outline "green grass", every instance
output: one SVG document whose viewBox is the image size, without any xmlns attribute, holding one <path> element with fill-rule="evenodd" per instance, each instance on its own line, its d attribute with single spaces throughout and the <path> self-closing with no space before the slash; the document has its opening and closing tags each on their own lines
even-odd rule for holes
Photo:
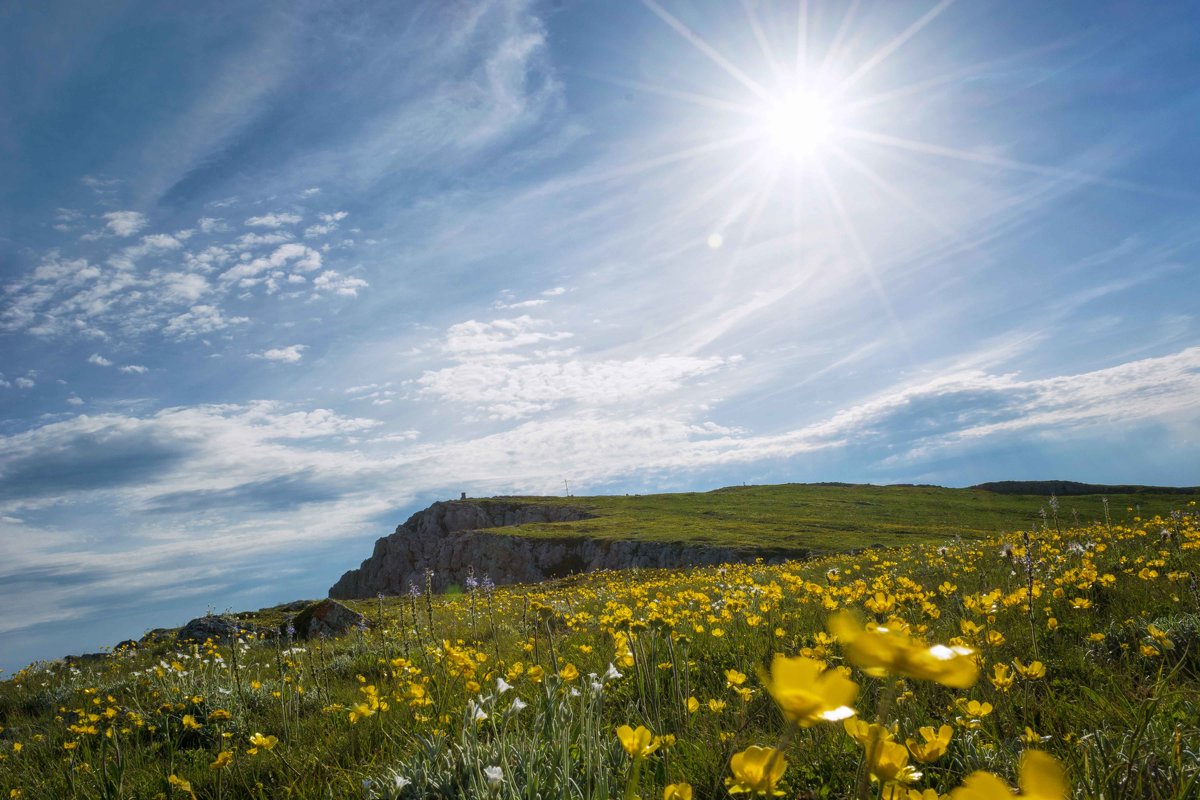
<svg viewBox="0 0 1200 800">
<path fill-rule="evenodd" d="M 955 538 L 974 539 L 1030 527 L 1041 522 L 1041 509 L 1049 510 L 1049 497 L 940 487 L 808 484 L 788 484 L 767 486 L 726 487 L 711 492 L 615 496 L 495 498 L 508 501 L 578 507 L 596 516 L 578 522 L 533 524 L 494 529 L 512 535 L 547 538 L 631 539 L 782 551 L 835 552 L 874 546 L 944 542 Z M 1168 493 L 1113 494 L 1107 498 L 1112 517 L 1125 517 L 1127 508 L 1140 509 L 1144 514 L 1165 513 L 1180 503 L 1181 495 Z M 1104 521 L 1104 495 L 1094 494 L 1058 498 L 1060 525 Z"/>
<path fill-rule="evenodd" d="M 347 603 L 373 620 L 373 628 L 336 639 L 187 644 L 165 637 L 108 657 L 77 664 L 38 665 L 0 683 L 0 797 L 27 800 L 191 800 L 359 798 L 373 800 L 661 798 L 667 784 L 690 783 L 697 798 L 727 798 L 733 756 L 754 746 L 778 746 L 787 766 L 781 791 L 794 798 L 878 798 L 866 775 L 866 753 L 838 724 L 789 727 L 762 676 L 776 654 L 818 659 L 840 668 L 861 688 L 853 704 L 860 718 L 882 722 L 902 743 L 925 726 L 953 728 L 950 745 L 913 783 L 943 796 L 983 769 L 1014 785 L 1024 752 L 1047 752 L 1066 769 L 1069 791 L 1040 797 L 1122 800 L 1190 800 L 1200 795 L 1200 517 L 1191 498 L 1172 495 L 1178 513 L 1150 516 L 1155 499 L 1140 493 L 1141 517 L 1111 499 L 1112 521 L 1074 527 L 1072 509 L 1085 521 L 1104 516 L 1086 497 L 1062 498 L 1059 524 L 1040 518 L 1041 499 L 913 487 L 740 487 L 705 494 L 603 499 L 615 519 L 645 507 L 664 533 L 725 522 L 732 531 L 768 530 L 806 511 L 835 534 L 847 524 L 828 518 L 841 505 L 849 521 L 874 516 L 858 503 L 891 515 L 870 530 L 909 529 L 937 538 L 938 546 L 915 544 L 778 564 L 751 563 L 685 570 L 626 570 L 464 595 L 390 597 Z M 917 672 L 883 678 L 823 632 L 836 609 L 977 652 L 979 681 L 953 689 Z M 644 726 L 667 739 L 635 768 L 615 734 L 621 725 Z M 1038 519 L 1022 532 L 974 540 L 1009 512 Z M 237 616 L 248 623 L 279 622 L 289 614 L 280 608 Z M 1045 665 L 1042 676 L 1012 678 L 1017 660 Z M 708 515 L 742 507 L 746 518 Z M 971 700 L 992 710 L 969 711 Z"/>
</svg>

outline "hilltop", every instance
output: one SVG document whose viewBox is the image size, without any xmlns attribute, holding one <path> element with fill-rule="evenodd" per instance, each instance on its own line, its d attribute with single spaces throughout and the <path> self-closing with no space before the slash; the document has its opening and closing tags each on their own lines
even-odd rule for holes
<svg viewBox="0 0 1200 800">
<path fill-rule="evenodd" d="M 956 539 L 972 540 L 1049 522 L 1057 525 L 1103 521 L 1112 510 L 1138 509 L 1157 514 L 1172 508 L 1189 489 L 1123 486 L 1119 488 L 1051 480 L 1047 482 L 1004 482 L 963 489 L 924 485 L 864 485 L 832 483 L 726 487 L 708 492 L 586 497 L 511 496 L 438 502 L 412 516 L 389 536 L 378 539 L 373 552 L 358 568 L 347 571 L 330 589 L 330 597 L 349 599 L 424 589 L 427 571 L 434 590 L 462 587 L 472 576 L 486 575 L 497 584 L 528 583 L 605 569 L 690 567 L 762 559 L 769 563 L 867 548 L 940 543 Z M 1052 504 L 1050 496 L 1066 495 Z"/>
</svg>

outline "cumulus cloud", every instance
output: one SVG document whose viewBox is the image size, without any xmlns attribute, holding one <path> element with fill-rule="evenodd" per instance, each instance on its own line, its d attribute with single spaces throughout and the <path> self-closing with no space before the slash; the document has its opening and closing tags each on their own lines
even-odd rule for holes
<svg viewBox="0 0 1200 800">
<path fill-rule="evenodd" d="M 148 224 L 145 216 L 139 212 L 133 211 L 115 211 L 103 215 L 107 229 L 117 236 L 126 237 L 136 234 Z"/>
<path fill-rule="evenodd" d="M 307 349 L 307 345 L 299 344 L 278 348 L 269 349 L 260 353 L 253 354 L 253 357 L 265 360 L 287 363 L 298 363 L 302 358 L 302 351 Z"/>
<path fill-rule="evenodd" d="M 164 332 L 167 336 L 181 339 L 218 331 L 231 326 L 249 322 L 249 318 L 242 316 L 226 317 L 220 308 L 212 305 L 200 304 L 192 307 L 187 311 L 171 318 L 164 327 Z"/>
<path fill-rule="evenodd" d="M 297 223 L 301 221 L 301 216 L 289 213 L 270 213 L 265 215 L 249 217 L 244 222 L 245 226 L 257 227 L 278 228 L 283 226 Z"/>
<path fill-rule="evenodd" d="M 118 368 L 119 372 L 127 374 L 144 374 L 148 372 L 148 368 L 142 365 L 132 364 L 124 365 Z"/>
<path fill-rule="evenodd" d="M 278 247 L 270 255 L 241 262 L 232 267 L 220 276 L 221 281 L 227 283 L 236 283 L 241 286 L 252 286 L 263 281 L 258 276 L 262 273 L 288 268 L 297 272 L 310 272 L 320 268 L 322 263 L 322 257 L 319 252 L 307 246 L 296 243 L 288 243 Z"/>
<path fill-rule="evenodd" d="M 113 362 L 110 360 L 96 353 L 92 353 L 87 359 L 87 363 L 105 367 L 112 366 Z"/>
<path fill-rule="evenodd" d="M 16 377 L 13 382 L 18 389 L 30 389 L 35 387 L 36 383 L 33 379 L 26 377 Z"/>
<path fill-rule="evenodd" d="M 221 218 L 203 217 L 197 220 L 197 226 L 202 233 L 209 234 L 219 232 L 229 231 L 229 227 Z"/>
<path fill-rule="evenodd" d="M 471 320 L 452 326 L 447 332 L 444 348 L 448 353 L 457 355 L 485 353 L 494 353 L 543 342 L 561 341 L 572 337 L 572 333 L 545 330 L 547 323 L 526 315 L 520 317 L 482 322 Z"/>
<path fill-rule="evenodd" d="M 339 227 L 338 223 L 348 216 L 348 212 L 342 211 L 338 211 L 330 214 L 323 213 L 319 215 L 320 222 L 307 227 L 303 233 L 306 238 L 311 238 L 326 235 L 334 231 Z"/>
<path fill-rule="evenodd" d="M 344 276 L 333 270 L 326 270 L 314 279 L 313 284 L 315 291 L 331 292 L 337 295 L 355 297 L 359 289 L 366 288 L 369 284 L 363 279 Z"/>
</svg>

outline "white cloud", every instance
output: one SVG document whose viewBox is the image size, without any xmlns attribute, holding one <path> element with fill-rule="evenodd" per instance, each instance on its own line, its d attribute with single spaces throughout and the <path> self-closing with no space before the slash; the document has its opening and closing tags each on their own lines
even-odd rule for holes
<svg viewBox="0 0 1200 800">
<path fill-rule="evenodd" d="M 321 189 L 318 187 L 310 187 L 300 192 L 300 197 L 305 198 L 309 198 L 314 196 L 320 193 Z"/>
<path fill-rule="evenodd" d="M 221 218 L 203 217 L 197 220 L 197 225 L 202 233 L 208 234 L 228 231 L 229 227 Z"/>
<path fill-rule="evenodd" d="M 106 226 L 114 235 L 125 237 L 132 236 L 144 228 L 147 223 L 146 217 L 138 211 L 116 211 L 102 215 L 106 222 Z"/>
<path fill-rule="evenodd" d="M 269 349 L 263 352 L 251 355 L 252 357 L 272 361 L 287 363 L 298 363 L 302 358 L 302 351 L 307 349 L 307 345 L 298 344 L 280 348 Z"/>
<path fill-rule="evenodd" d="M 87 359 L 87 363 L 105 367 L 112 366 L 113 362 L 110 360 L 96 353 L 92 353 Z"/>
<path fill-rule="evenodd" d="M 236 282 L 242 286 L 251 286 L 262 281 L 256 278 L 260 273 L 289 267 L 297 272 L 310 272 L 320 268 L 322 261 L 320 253 L 306 246 L 294 242 L 277 247 L 269 256 L 244 261 L 231 268 L 221 275 L 220 280 L 226 283 Z"/>
<path fill-rule="evenodd" d="M 263 234 L 252 232 L 241 235 L 234 243 L 237 248 L 250 248 L 273 245 L 291 241 L 294 237 L 291 233 L 284 231 L 276 231 L 271 233 Z"/>
<path fill-rule="evenodd" d="M 206 277 L 192 273 L 171 272 L 160 275 L 158 290 L 161 294 L 161 298 L 170 303 L 182 305 L 191 305 L 212 290 Z"/>
<path fill-rule="evenodd" d="M 508 357 L 474 359 L 439 370 L 425 372 L 418 380 L 424 394 L 441 400 L 475 406 L 497 419 L 517 418 L 549 410 L 568 402 L 585 406 L 640 405 L 645 401 L 676 391 L 687 381 L 715 371 L 727 363 L 726 359 L 662 356 L 625 360 L 587 361 L 579 359 L 563 360 L 550 359 L 515 363 Z"/>
<path fill-rule="evenodd" d="M 68 404 L 76 406 L 84 404 L 84 400 L 76 395 L 72 394 L 65 400 Z"/>
<path fill-rule="evenodd" d="M 31 389 L 36 385 L 34 380 L 26 377 L 19 377 L 14 379 L 14 382 L 17 388 L 22 389 Z"/>
<path fill-rule="evenodd" d="M 310 226 L 306 228 L 304 234 L 306 238 L 310 238 L 325 235 L 334 231 L 339 227 L 338 223 L 348 216 L 348 212 L 342 211 L 338 211 L 333 213 L 323 213 L 319 215 L 320 223 Z"/>
<path fill-rule="evenodd" d="M 342 296 L 357 296 L 358 290 L 369 285 L 366 280 L 344 276 L 333 270 L 326 270 L 314 279 L 313 286 L 318 291 L 327 291 Z"/>
<path fill-rule="evenodd" d="M 550 289 L 543 291 L 541 295 L 548 296 L 559 296 L 565 293 L 566 289 L 560 286 L 561 287 L 554 287 Z"/>
<path fill-rule="evenodd" d="M 124 365 L 118 368 L 119 372 L 127 374 L 143 374 L 148 372 L 148 368 L 142 365 L 131 364 L 129 365 Z"/>
<path fill-rule="evenodd" d="M 490 322 L 480 322 L 472 320 L 457 324 L 448 329 L 443 349 L 449 353 L 459 355 L 499 352 L 541 342 L 565 340 L 572 337 L 571 333 L 565 332 L 545 331 L 546 323 L 526 315 L 515 318 L 494 320 Z"/>
<path fill-rule="evenodd" d="M 246 226 L 276 228 L 300 222 L 302 218 L 298 215 L 289 213 L 269 213 L 264 215 L 247 218 L 244 223 Z"/>
<path fill-rule="evenodd" d="M 196 336 L 221 330 L 233 325 L 247 323 L 249 319 L 243 316 L 228 317 L 216 306 L 204 304 L 194 306 L 187 311 L 170 318 L 163 329 L 165 335 L 179 339 Z"/>
</svg>

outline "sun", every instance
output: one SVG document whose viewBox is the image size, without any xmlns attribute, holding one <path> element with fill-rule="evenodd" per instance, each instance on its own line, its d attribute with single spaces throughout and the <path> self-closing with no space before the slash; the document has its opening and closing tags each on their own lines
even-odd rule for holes
<svg viewBox="0 0 1200 800">
<path fill-rule="evenodd" d="M 811 89 L 796 89 L 782 94 L 764 107 L 759 117 L 760 136 L 772 151 L 783 157 L 801 160 L 811 157 L 830 141 L 835 130 L 833 108 L 828 98 Z"/>
</svg>

